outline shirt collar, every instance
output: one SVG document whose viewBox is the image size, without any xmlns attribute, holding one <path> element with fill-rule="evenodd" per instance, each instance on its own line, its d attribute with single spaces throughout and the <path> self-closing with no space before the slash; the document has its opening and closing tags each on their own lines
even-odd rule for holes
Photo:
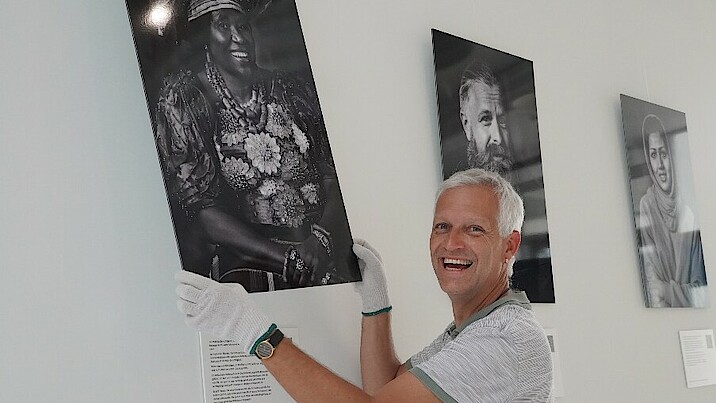
<svg viewBox="0 0 716 403">
<path fill-rule="evenodd" d="M 451 337 L 455 337 L 468 326 L 474 322 L 487 316 L 496 309 L 503 305 L 514 304 L 531 310 L 531 305 L 524 291 L 517 291 L 510 289 L 505 295 L 487 306 L 472 314 L 460 327 L 456 327 L 454 321 L 449 325 L 446 331 Z"/>
</svg>

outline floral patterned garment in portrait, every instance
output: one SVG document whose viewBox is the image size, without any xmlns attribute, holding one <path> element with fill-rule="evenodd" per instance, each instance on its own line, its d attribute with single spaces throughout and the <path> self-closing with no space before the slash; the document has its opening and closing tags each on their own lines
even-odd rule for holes
<svg viewBox="0 0 716 403">
<path fill-rule="evenodd" d="M 168 185 L 171 194 L 175 195 L 190 217 L 203 207 L 215 205 L 222 191 L 222 181 L 235 191 L 239 205 L 235 206 L 246 221 L 280 227 L 296 228 L 310 224 L 319 217 L 323 202 L 321 180 L 324 175 L 335 175 L 331 161 L 316 98 L 309 86 L 280 74 L 270 73 L 256 85 L 250 101 L 261 115 L 257 125 L 242 124 L 241 118 L 225 101 L 210 108 L 199 81 L 194 75 L 184 72 L 168 80 L 159 103 L 157 134 L 160 152 L 167 171 L 173 179 Z M 315 161 L 330 161 L 321 165 L 320 170 Z M 211 78 L 211 70 L 206 74 Z"/>
<path fill-rule="evenodd" d="M 244 194 L 253 212 L 252 220 L 257 223 L 298 228 L 306 221 L 306 211 L 319 204 L 319 184 L 317 172 L 307 157 L 311 145 L 305 133 L 296 124 L 286 108 L 275 101 L 266 104 L 267 121 L 263 131 L 253 133 L 240 127 L 230 112 L 222 108 L 219 113 L 220 117 L 219 128 L 215 141 L 223 175 L 231 187 Z M 265 87 L 259 89 L 258 99 L 265 98 Z"/>
</svg>

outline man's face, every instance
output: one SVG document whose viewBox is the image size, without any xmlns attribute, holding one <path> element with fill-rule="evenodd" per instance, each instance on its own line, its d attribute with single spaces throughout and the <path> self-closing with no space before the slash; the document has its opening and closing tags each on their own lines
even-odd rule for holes
<svg viewBox="0 0 716 403">
<path fill-rule="evenodd" d="M 211 13 L 208 49 L 215 63 L 224 73 L 240 78 L 248 77 L 254 72 L 255 64 L 255 45 L 251 27 L 245 15 L 235 10 L 227 9 L 220 9 Z"/>
<path fill-rule="evenodd" d="M 468 141 L 468 161 L 471 168 L 482 168 L 503 174 L 509 171 L 513 165 L 508 145 L 509 139 L 500 88 L 496 85 L 490 86 L 481 81 L 477 81 L 470 86 L 466 101 L 461 106 L 460 114 L 462 125 Z"/>
<path fill-rule="evenodd" d="M 515 231 L 504 239 L 499 236 L 497 219 L 498 209 L 498 199 L 491 187 L 470 185 L 453 188 L 444 191 L 437 201 L 430 240 L 431 259 L 436 276 L 443 291 L 454 301 L 482 303 L 488 296 L 503 292 L 508 286 L 508 278 L 506 261 L 513 257 L 520 243 L 520 233 Z"/>
<path fill-rule="evenodd" d="M 649 166 L 658 185 L 664 192 L 669 193 L 671 192 L 672 182 L 671 165 L 670 156 L 667 144 L 665 143 L 664 138 L 660 133 L 650 133 L 648 139 L 648 148 Z"/>
</svg>

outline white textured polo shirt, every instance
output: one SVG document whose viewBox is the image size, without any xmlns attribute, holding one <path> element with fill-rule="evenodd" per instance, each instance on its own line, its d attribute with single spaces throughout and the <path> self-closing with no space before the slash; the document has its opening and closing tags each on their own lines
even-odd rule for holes
<svg viewBox="0 0 716 403">
<path fill-rule="evenodd" d="M 510 290 L 506 295 L 474 314 L 458 328 L 453 323 L 431 344 L 408 360 L 407 365 L 410 371 L 441 400 L 447 402 L 549 402 L 552 383 L 552 367 L 550 349 L 546 335 L 534 316 L 525 293 Z"/>
</svg>

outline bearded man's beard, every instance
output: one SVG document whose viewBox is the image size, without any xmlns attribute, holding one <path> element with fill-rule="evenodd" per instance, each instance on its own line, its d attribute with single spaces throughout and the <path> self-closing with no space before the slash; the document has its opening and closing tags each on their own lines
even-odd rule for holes
<svg viewBox="0 0 716 403">
<path fill-rule="evenodd" d="M 511 171 L 513 163 L 512 158 L 508 150 L 500 145 L 489 143 L 486 148 L 485 152 L 482 153 L 478 151 L 476 143 L 474 140 L 469 140 L 467 150 L 468 164 L 470 168 L 481 168 L 486 170 L 495 172 L 503 176 Z"/>
</svg>

